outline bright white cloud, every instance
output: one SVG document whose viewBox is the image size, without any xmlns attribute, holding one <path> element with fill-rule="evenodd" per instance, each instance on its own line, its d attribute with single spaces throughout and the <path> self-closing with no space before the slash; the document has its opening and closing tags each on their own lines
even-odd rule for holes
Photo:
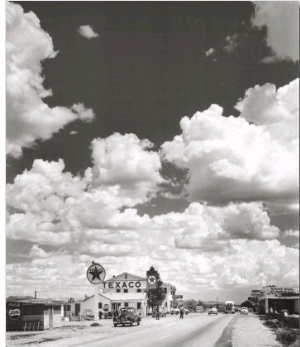
<svg viewBox="0 0 300 347">
<path fill-rule="evenodd" d="M 51 108 L 42 100 L 46 97 L 51 96 L 52 92 L 44 89 L 41 62 L 46 59 L 53 58 L 58 53 L 54 51 L 51 37 L 40 27 L 40 21 L 33 12 L 25 13 L 20 5 L 10 3 L 6 3 L 6 17 L 7 21 L 6 30 L 6 107 L 6 138 L 7 142 L 6 147 L 7 154 L 18 158 L 22 153 L 22 148 L 31 146 L 37 139 L 46 140 L 52 137 L 53 133 L 57 132 L 67 124 L 77 119 L 84 121 L 91 121 L 94 116 L 93 111 L 85 108 L 81 103 L 74 105 L 69 109 L 65 107 L 58 107 Z"/>
<path fill-rule="evenodd" d="M 298 193 L 299 187 L 298 178 L 299 166 L 298 161 L 299 125 L 299 81 L 295 80 L 288 85 L 278 89 L 269 84 L 248 90 L 244 99 L 235 106 L 241 111 L 240 117 L 223 117 L 221 106 L 213 105 L 205 112 L 197 112 L 191 119 L 184 117 L 180 122 L 182 134 L 174 137 L 173 141 L 164 143 L 162 147 L 162 154 L 165 159 L 182 168 L 188 169 L 190 178 L 187 190 L 192 201 L 205 201 L 219 204 L 231 201 L 264 201 L 270 204 L 275 204 L 283 209 L 289 206 L 293 209 L 298 200 Z"/>
<path fill-rule="evenodd" d="M 292 237 L 299 238 L 299 230 L 294 230 L 291 229 L 284 231 L 282 234 L 283 237 Z"/>
<path fill-rule="evenodd" d="M 90 25 L 83 25 L 79 27 L 78 30 L 77 30 L 80 35 L 88 39 L 96 38 L 99 37 L 99 34 L 96 33 Z"/>
<path fill-rule="evenodd" d="M 92 172 L 94 185 L 108 185 L 116 187 L 118 191 L 118 198 L 125 202 L 126 206 L 132 206 L 138 203 L 144 202 L 158 190 L 158 185 L 164 182 L 159 172 L 161 168 L 160 158 L 157 152 L 151 151 L 152 143 L 147 140 L 140 140 L 135 134 L 129 134 L 121 135 L 116 133 L 105 139 L 96 139 L 92 141 L 92 157 L 94 166 Z"/>
<path fill-rule="evenodd" d="M 277 227 L 270 225 L 270 220 L 266 211 L 264 211 L 261 203 L 248 203 L 230 204 L 224 207 L 213 207 L 202 205 L 198 203 L 193 203 L 182 213 L 171 213 L 164 215 L 154 217 L 155 224 L 162 230 L 171 230 L 173 235 L 176 248 L 199 249 L 203 252 L 219 251 L 222 252 L 231 247 L 228 240 L 241 239 L 255 239 L 259 240 L 272 239 L 279 236 L 279 230 Z"/>
<path fill-rule="evenodd" d="M 48 258 L 51 256 L 51 253 L 48 253 L 46 252 L 41 248 L 37 245 L 35 245 L 37 244 L 33 245 L 30 251 L 29 255 L 30 257 L 35 259 L 39 258 L 43 259 Z"/>
<path fill-rule="evenodd" d="M 215 51 L 214 48 L 212 48 L 208 49 L 205 53 L 206 57 L 208 57 L 212 55 Z"/>
<path fill-rule="evenodd" d="M 240 44 L 239 39 L 239 35 L 236 33 L 234 34 L 225 38 L 226 44 L 224 47 L 224 50 L 228 53 L 232 53 L 239 45 Z"/>
<path fill-rule="evenodd" d="M 270 62 L 280 59 L 284 59 L 288 58 L 294 61 L 299 60 L 299 1 L 257 1 L 255 4 L 255 13 L 252 21 L 255 26 L 267 26 L 267 42 L 274 52 L 274 56 L 268 57 L 263 61 Z"/>
<path fill-rule="evenodd" d="M 20 295 L 31 293 L 37 289 L 41 297 L 54 296 L 72 296 L 82 299 L 85 293 L 91 293 L 90 285 L 86 279 L 86 271 L 92 260 L 98 261 L 105 267 L 108 277 L 130 270 L 134 274 L 145 276 L 145 272 L 152 265 L 159 270 L 162 279 L 175 285 L 179 292 L 189 289 L 197 293 L 205 288 L 226 290 L 246 286 L 261 286 L 272 283 L 282 286 L 297 286 L 299 278 L 298 250 L 281 245 L 277 240 L 266 241 L 248 240 L 240 240 L 230 241 L 231 248 L 229 252 L 220 255 L 215 253 L 202 253 L 196 250 L 174 249 L 162 245 L 159 239 L 156 239 L 156 248 L 149 248 L 144 243 L 143 254 L 121 253 L 125 247 L 120 247 L 121 257 L 115 257 L 113 246 L 103 246 L 95 244 L 99 255 L 73 254 L 57 252 L 51 252 L 51 257 L 40 257 L 39 253 L 32 261 L 17 265 L 7 264 L 7 293 L 16 292 Z M 113 249 L 112 254 L 102 253 L 104 247 Z M 184 278 L 178 269 L 184 268 Z"/>
</svg>

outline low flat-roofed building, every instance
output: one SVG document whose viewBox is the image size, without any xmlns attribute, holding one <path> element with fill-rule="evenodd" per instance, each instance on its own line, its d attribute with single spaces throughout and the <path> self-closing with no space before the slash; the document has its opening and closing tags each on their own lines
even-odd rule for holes
<svg viewBox="0 0 300 347">
<path fill-rule="evenodd" d="M 62 326 L 61 305 L 60 303 L 46 302 L 24 302 L 20 301 L 18 302 L 6 301 L 6 331 L 12 331 L 21 330 L 26 331 L 31 330 L 41 330 L 50 329 Z"/>
<path fill-rule="evenodd" d="M 277 287 L 274 285 L 268 285 L 259 290 L 252 291 L 251 296 L 247 299 L 252 299 L 251 301 L 253 304 L 258 306 L 259 312 L 263 313 L 278 312 L 282 310 L 287 310 L 289 314 L 299 314 L 299 288 L 285 287 Z"/>
</svg>

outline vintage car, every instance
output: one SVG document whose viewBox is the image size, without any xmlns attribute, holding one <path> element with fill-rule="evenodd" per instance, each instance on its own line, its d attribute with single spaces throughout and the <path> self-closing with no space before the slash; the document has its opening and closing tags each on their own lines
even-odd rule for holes
<svg viewBox="0 0 300 347">
<path fill-rule="evenodd" d="M 88 309 L 85 309 L 82 314 L 81 317 L 82 320 L 87 320 L 91 321 L 94 320 L 94 316 L 92 310 Z"/>
<path fill-rule="evenodd" d="M 113 323 L 115 328 L 116 327 L 119 325 L 125 326 L 125 324 L 129 324 L 131 326 L 135 323 L 138 325 L 140 325 L 141 319 L 141 317 L 137 312 L 136 308 L 130 307 L 126 307 L 128 308 L 122 308 L 119 310 L 119 314 L 113 318 Z"/>
<path fill-rule="evenodd" d="M 241 314 L 246 314 L 247 315 L 249 310 L 248 309 L 247 307 L 242 307 L 240 311 Z"/>
<path fill-rule="evenodd" d="M 217 315 L 218 313 L 218 311 L 216 307 L 210 307 L 208 310 L 208 315 L 214 314 Z"/>
<path fill-rule="evenodd" d="M 172 308 L 171 310 L 171 314 L 174 315 L 174 314 L 177 315 L 180 313 L 180 309 L 178 308 Z"/>
</svg>

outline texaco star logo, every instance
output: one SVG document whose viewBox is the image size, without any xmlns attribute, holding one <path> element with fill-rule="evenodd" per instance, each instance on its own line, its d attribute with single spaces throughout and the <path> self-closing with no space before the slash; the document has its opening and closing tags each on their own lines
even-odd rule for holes
<svg viewBox="0 0 300 347">
<path fill-rule="evenodd" d="M 148 277 L 148 280 L 149 284 L 155 284 L 156 280 L 156 277 L 152 275 Z"/>
<path fill-rule="evenodd" d="M 87 273 L 87 278 L 91 284 L 99 284 L 104 281 L 105 275 L 106 275 L 105 270 L 100 264 L 93 262 L 91 266 L 88 268 Z"/>
</svg>

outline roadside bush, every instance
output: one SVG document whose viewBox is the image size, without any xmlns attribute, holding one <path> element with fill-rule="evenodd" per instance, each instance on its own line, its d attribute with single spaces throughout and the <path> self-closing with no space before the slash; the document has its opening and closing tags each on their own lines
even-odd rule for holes
<svg viewBox="0 0 300 347">
<path fill-rule="evenodd" d="M 276 319 L 269 319 L 271 320 L 266 320 L 263 324 L 268 327 L 272 329 L 276 329 L 282 326 L 282 323 L 280 322 Z"/>
<path fill-rule="evenodd" d="M 291 344 L 290 343 L 289 347 L 299 347 L 300 346 L 299 335 L 296 340 Z"/>
<path fill-rule="evenodd" d="M 285 346 L 289 346 L 293 343 L 298 339 L 299 331 L 298 329 L 281 329 L 276 332 L 277 338 L 277 340 L 283 344 Z"/>
</svg>

